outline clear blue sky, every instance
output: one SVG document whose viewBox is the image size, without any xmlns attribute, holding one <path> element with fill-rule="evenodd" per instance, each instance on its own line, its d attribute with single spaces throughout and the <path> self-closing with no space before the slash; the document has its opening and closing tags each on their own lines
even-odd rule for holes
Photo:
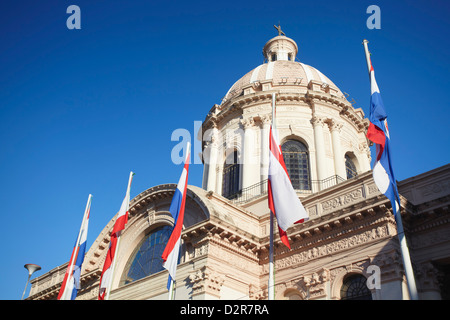
<svg viewBox="0 0 450 320">
<path fill-rule="evenodd" d="M 73 0 L 41 1 L 5 0 L 0 3 L 0 194 L 2 225 L 0 252 L 0 299 L 20 299 L 28 276 L 23 264 L 36 263 L 43 268 L 32 277 L 39 276 L 69 260 L 89 192 L 93 194 L 88 240 L 88 247 L 118 210 L 124 196 L 129 172 L 136 172 L 131 191 L 132 197 L 155 185 L 178 182 L 182 167 L 171 162 L 171 150 L 178 143 L 171 141 L 171 133 L 178 128 L 189 129 L 193 135 L 194 121 L 202 121 L 212 106 L 220 101 L 234 81 L 263 62 L 262 46 L 277 33 L 272 25 L 280 23 L 287 36 L 293 38 L 299 46 L 298 59 L 320 70 L 352 97 L 368 116 L 369 82 L 362 43 L 363 38 L 368 39 L 378 83 L 389 117 L 394 163 L 397 179 L 401 180 L 446 164 L 450 159 L 448 126 L 449 54 L 449 1 L 159 1 L 121 0 L 99 1 Z M 377 4 L 381 10 L 381 30 L 369 30 L 366 26 L 367 6 Z M 67 6 L 75 4 L 81 8 L 81 30 L 67 30 Z M 191 165 L 189 184 L 201 186 L 202 165 Z"/>
</svg>

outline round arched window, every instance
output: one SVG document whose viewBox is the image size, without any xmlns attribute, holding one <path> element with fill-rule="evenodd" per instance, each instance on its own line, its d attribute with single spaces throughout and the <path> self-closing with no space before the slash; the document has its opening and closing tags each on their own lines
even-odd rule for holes
<svg viewBox="0 0 450 320">
<path fill-rule="evenodd" d="M 363 275 L 358 274 L 354 274 L 344 279 L 344 281 L 341 290 L 341 300 L 372 300 L 372 295 L 366 284 L 367 280 Z"/>
<path fill-rule="evenodd" d="M 310 168 L 309 161 L 308 150 L 306 146 L 302 143 L 298 141 L 294 140 L 287 140 L 282 146 L 283 159 L 284 159 L 288 173 L 294 189 L 299 190 L 311 190 Z"/>
<path fill-rule="evenodd" d="M 232 154 L 228 155 L 224 164 L 223 172 L 222 189 L 222 195 L 229 199 L 233 199 L 239 196 L 240 190 L 240 171 L 241 169 L 240 164 L 238 161 L 238 152 L 234 151 Z"/>
<path fill-rule="evenodd" d="M 347 179 L 349 179 L 356 176 L 357 174 L 357 170 L 355 165 L 353 161 L 350 157 L 350 156 L 346 154 L 345 157 L 345 163 L 346 169 Z"/>
<path fill-rule="evenodd" d="M 121 280 L 121 285 L 124 285 L 140 279 L 163 270 L 162 262 L 163 262 L 161 257 L 172 231 L 173 227 L 166 225 L 157 228 L 151 231 L 140 243 L 135 250 L 125 269 L 125 272 Z"/>
</svg>

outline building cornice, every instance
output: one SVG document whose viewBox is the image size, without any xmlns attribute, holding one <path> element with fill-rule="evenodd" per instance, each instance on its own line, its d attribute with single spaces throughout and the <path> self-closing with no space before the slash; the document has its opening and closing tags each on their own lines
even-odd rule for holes
<svg viewBox="0 0 450 320">
<path fill-rule="evenodd" d="M 366 131 L 369 125 L 368 119 L 364 118 L 364 113 L 361 108 L 356 109 L 346 99 L 335 96 L 325 92 L 309 90 L 305 93 L 299 93 L 298 90 L 279 90 L 277 87 L 277 90 L 270 90 L 262 92 L 257 92 L 236 97 L 222 105 L 214 105 L 203 122 L 202 131 L 205 132 L 206 130 L 224 126 L 220 123 L 231 116 L 238 117 L 242 114 L 244 109 L 264 104 L 272 104 L 272 93 L 276 93 L 277 105 L 293 104 L 296 105 L 308 105 L 313 109 L 316 104 L 324 105 L 337 111 L 341 117 L 353 125 L 358 132 L 362 132 Z"/>
</svg>

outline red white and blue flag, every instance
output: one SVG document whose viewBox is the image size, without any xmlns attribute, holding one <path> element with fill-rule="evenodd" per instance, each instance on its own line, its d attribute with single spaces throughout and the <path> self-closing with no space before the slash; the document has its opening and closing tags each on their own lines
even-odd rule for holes
<svg viewBox="0 0 450 320">
<path fill-rule="evenodd" d="M 91 201 L 92 195 L 89 195 L 87 204 L 83 218 L 80 230 L 78 234 L 66 272 L 57 299 L 60 300 L 75 300 L 77 293 L 80 288 L 80 282 L 81 268 L 84 260 L 85 254 L 89 220 Z"/>
<path fill-rule="evenodd" d="M 115 222 L 111 235 L 110 243 L 109 247 L 103 268 L 100 280 L 100 284 L 98 296 L 98 300 L 104 300 L 110 287 L 110 282 L 112 281 L 112 277 L 114 265 L 114 260 L 116 252 L 121 231 L 125 229 L 125 225 L 128 220 L 129 211 L 130 193 L 131 184 L 134 173 L 130 171 L 130 175 L 126 195 L 123 201 Z"/>
<path fill-rule="evenodd" d="M 169 271 L 169 275 L 167 287 L 170 291 L 171 281 L 176 278 L 176 271 L 178 262 L 181 239 L 181 234 L 183 225 L 188 179 L 190 156 L 190 143 L 187 144 L 184 166 L 180 179 L 175 190 L 169 210 L 174 220 L 174 228 L 164 250 L 162 255 L 163 267 Z"/>
<path fill-rule="evenodd" d="M 280 238 L 283 243 L 290 249 L 290 246 L 286 231 L 289 227 L 296 223 L 300 223 L 308 219 L 308 215 L 293 187 L 285 164 L 281 148 L 278 141 L 278 136 L 276 127 L 275 112 L 275 105 L 273 106 L 272 123 L 270 130 L 269 155 L 268 193 L 268 204 L 269 208 L 277 220 Z"/>
<path fill-rule="evenodd" d="M 371 87 L 370 110 L 369 118 L 370 122 L 367 134 L 367 138 L 376 145 L 376 161 L 373 168 L 373 177 L 376 185 L 381 193 L 383 193 L 390 201 L 392 205 L 394 215 L 396 215 L 399 209 L 399 195 L 393 170 L 390 152 L 390 138 L 387 120 L 387 116 L 376 80 L 375 79 L 374 70 L 369 57 L 368 60 L 370 67 L 370 81 Z"/>
</svg>

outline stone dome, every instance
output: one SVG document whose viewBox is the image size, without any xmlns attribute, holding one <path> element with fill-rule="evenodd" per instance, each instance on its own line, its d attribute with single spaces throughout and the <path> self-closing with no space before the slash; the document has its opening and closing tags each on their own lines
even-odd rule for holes
<svg viewBox="0 0 450 320">
<path fill-rule="evenodd" d="M 294 89 L 298 92 L 305 92 L 309 89 L 316 91 L 323 91 L 340 98 L 345 98 L 340 89 L 326 76 L 321 72 L 315 68 L 299 61 L 295 61 L 297 53 L 297 45 L 295 41 L 285 36 L 277 36 L 268 41 L 264 47 L 263 52 L 266 62 L 258 66 L 246 74 L 234 83 L 223 98 L 221 104 L 225 104 L 234 98 L 259 91 L 265 91 L 263 85 L 270 82 L 270 87 L 274 89 Z"/>
<path fill-rule="evenodd" d="M 296 146 L 295 157 L 287 166 L 292 173 L 291 178 L 299 195 L 304 196 L 327 188 L 329 180 L 336 183 L 357 174 L 370 170 L 370 151 L 366 135 L 368 123 L 361 108 L 355 109 L 336 85 L 319 70 L 297 60 L 298 47 L 294 40 L 280 34 L 267 42 L 262 51 L 266 62 L 248 72 L 231 86 L 219 105 L 215 103 L 208 113 L 198 133 L 198 138 L 202 143 L 202 158 L 204 165 L 202 187 L 207 190 L 215 192 L 234 201 L 245 201 L 253 196 L 258 196 L 267 191 L 269 148 L 269 134 L 274 104 L 277 108 L 277 123 L 279 142 L 282 146 L 288 143 Z"/>
</svg>

